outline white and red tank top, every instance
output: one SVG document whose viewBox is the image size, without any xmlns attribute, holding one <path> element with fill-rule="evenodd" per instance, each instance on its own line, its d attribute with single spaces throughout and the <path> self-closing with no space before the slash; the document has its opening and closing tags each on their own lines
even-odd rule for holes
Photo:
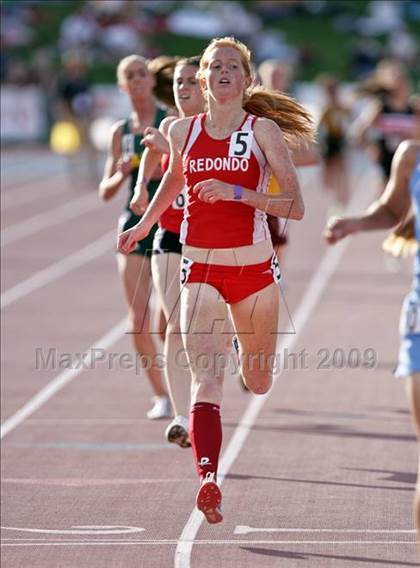
<svg viewBox="0 0 420 568">
<path fill-rule="evenodd" d="M 180 236 L 181 243 L 202 248 L 227 248 L 244 246 L 261 242 L 270 238 L 266 215 L 263 211 L 251 207 L 239 201 L 221 201 L 211 204 L 202 201 L 192 190 L 195 184 L 203 180 L 214 179 L 260 192 L 266 192 L 271 173 L 271 169 L 255 138 L 254 127 L 257 117 L 248 113 L 239 129 L 223 140 L 212 139 L 207 133 L 205 127 L 206 113 L 193 117 L 182 153 L 184 175 L 187 187 L 187 196 Z"/>
<path fill-rule="evenodd" d="M 163 229 L 179 234 L 184 213 L 184 209 L 186 198 L 186 189 L 184 185 L 183 189 L 178 195 L 172 203 L 159 218 L 159 226 Z M 162 174 L 166 172 L 169 166 L 169 154 L 163 154 L 161 161 Z"/>
</svg>

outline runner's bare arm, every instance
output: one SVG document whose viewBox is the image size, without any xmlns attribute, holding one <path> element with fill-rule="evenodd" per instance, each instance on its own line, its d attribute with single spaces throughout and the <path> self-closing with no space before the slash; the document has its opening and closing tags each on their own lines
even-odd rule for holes
<svg viewBox="0 0 420 568">
<path fill-rule="evenodd" d="M 390 179 L 382 196 L 369 207 L 366 212 L 358 216 L 332 220 L 323 234 L 327 241 L 332 244 L 351 234 L 362 232 L 392 228 L 402 220 L 410 208 L 410 197 L 408 185 L 415 159 L 415 153 L 419 146 L 412 142 L 406 141 L 400 145 L 393 159 Z"/>
<path fill-rule="evenodd" d="M 111 136 L 108 151 L 107 159 L 105 164 L 104 175 L 99 187 L 99 194 L 102 199 L 106 201 L 112 199 L 121 187 L 126 178 L 128 177 L 133 168 L 131 160 L 122 160 L 121 143 L 122 130 L 123 120 L 114 125 L 111 131 Z"/>
<path fill-rule="evenodd" d="M 408 211 L 410 206 L 410 196 L 408 188 L 408 183 L 413 164 L 413 147 L 410 147 L 409 143 L 404 143 L 398 148 L 393 160 L 390 179 L 382 196 L 370 206 L 364 215 L 360 216 L 359 221 L 359 230 L 364 231 L 392 228 L 402 220 Z"/>
<path fill-rule="evenodd" d="M 149 148 L 160 152 L 161 153 L 169 153 L 170 150 L 169 145 L 168 136 L 169 126 L 178 118 L 175 116 L 166 116 L 161 122 L 158 128 L 153 127 L 149 127 L 145 129 L 144 136 L 142 141 L 145 146 Z"/>
<path fill-rule="evenodd" d="M 282 193 L 278 196 L 270 195 L 247 190 L 245 193 L 244 202 L 256 208 L 264 210 L 267 213 L 279 217 L 285 217 L 298 220 L 303 218 L 304 212 L 304 205 L 296 172 L 292 159 L 280 128 L 276 123 L 269 119 L 263 118 L 258 118 L 254 128 L 256 139 L 270 166 L 274 175 L 282 189 Z"/>
<path fill-rule="evenodd" d="M 183 172 L 181 153 L 187 134 L 191 118 L 185 119 L 178 119 L 171 124 L 169 130 L 170 158 L 170 162 L 168 170 L 164 175 L 155 195 L 142 218 L 141 222 L 143 226 L 151 228 L 157 221 L 161 215 L 169 206 L 181 191 L 185 183 Z"/>
<path fill-rule="evenodd" d="M 146 144 L 146 148 L 142 155 L 139 167 L 138 177 L 134 191 L 134 195 L 140 193 L 140 185 L 147 185 L 147 180 L 151 180 L 161 158 L 162 154 L 170 152 L 169 142 L 167 139 L 170 125 L 176 120 L 176 117 L 166 117 L 160 124 L 159 129 L 151 128 L 146 129 L 144 143 L 147 136 L 151 139 L 150 143 Z M 157 135 L 161 138 L 164 138 L 165 146 L 161 144 L 155 144 L 154 141 Z"/>
</svg>

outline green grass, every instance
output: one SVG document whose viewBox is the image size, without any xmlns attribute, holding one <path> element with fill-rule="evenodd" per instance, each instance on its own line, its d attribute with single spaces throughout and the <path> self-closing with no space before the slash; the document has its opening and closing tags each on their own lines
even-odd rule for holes
<svg viewBox="0 0 420 568">
<path fill-rule="evenodd" d="M 326 19 L 320 16 L 302 16 L 297 19 L 283 21 L 278 27 L 283 33 L 288 43 L 299 48 L 305 47 L 305 51 L 310 52 L 311 58 L 305 68 L 298 72 L 297 79 L 306 80 L 312 79 L 321 72 L 332 72 L 342 78 L 347 77 L 349 70 L 349 65 L 351 38 L 335 29 L 331 20 Z"/>
<path fill-rule="evenodd" d="M 165 33 L 163 34 L 155 34 L 153 41 L 153 45 L 159 48 L 164 54 L 169 55 L 191 56 L 198 55 L 202 52 L 209 42 L 207 39 L 202 39 L 192 38 L 188 36 L 183 36 L 170 33 Z"/>
<path fill-rule="evenodd" d="M 38 47 L 51 44 L 56 45 L 58 40 L 61 23 L 68 15 L 75 12 L 86 3 L 84 0 L 65 0 L 61 2 L 56 2 L 52 0 L 43 5 L 46 15 L 45 22 L 37 26 L 35 40 L 32 47 Z"/>
<path fill-rule="evenodd" d="M 271 20 L 264 22 L 268 29 L 277 30 L 283 33 L 287 42 L 310 53 L 310 60 L 302 69 L 298 70 L 297 80 L 310 80 L 322 72 L 331 72 L 343 79 L 349 78 L 351 50 L 353 37 L 350 33 L 342 33 L 336 29 L 333 23 L 334 16 L 316 15 L 299 12 L 297 16 L 285 15 L 275 21 Z M 52 46 L 56 51 L 56 62 L 59 66 L 59 57 L 57 45 L 61 23 L 64 18 L 86 4 L 86 0 L 65 0 L 59 1 L 51 0 L 40 4 L 42 19 L 36 27 L 34 39 L 30 47 L 19 48 L 14 51 L 16 55 L 29 63 L 34 49 L 44 46 Z M 187 56 L 201 53 L 207 44 L 207 40 L 167 33 L 155 35 L 148 41 L 163 54 Z M 365 15 L 369 0 L 328 0 L 330 7 L 355 18 Z M 94 82 L 115 82 L 115 65 L 99 63 L 91 67 L 89 71 L 90 79 Z M 409 28 L 416 37 L 420 37 L 420 22 L 408 22 Z M 242 4 L 252 9 L 258 4 L 258 0 L 241 0 Z M 3 0 L 3 6 L 20 4 L 24 0 Z M 413 75 L 418 78 L 419 70 L 414 68 Z M 375 38 L 383 44 L 384 38 Z"/>
</svg>

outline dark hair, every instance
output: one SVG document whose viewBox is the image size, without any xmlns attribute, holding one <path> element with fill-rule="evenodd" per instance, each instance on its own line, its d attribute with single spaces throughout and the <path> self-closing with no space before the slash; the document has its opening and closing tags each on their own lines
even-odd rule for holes
<svg viewBox="0 0 420 568">
<path fill-rule="evenodd" d="M 184 58 L 180 58 L 176 63 L 175 67 L 182 65 L 195 67 L 198 69 L 200 65 L 201 56 L 191 56 L 193 57 Z"/>
<path fill-rule="evenodd" d="M 148 63 L 148 70 L 154 75 L 156 82 L 153 92 L 157 100 L 165 106 L 168 107 L 174 107 L 175 103 L 173 93 L 173 76 L 175 67 L 180 59 L 178 56 L 167 56 L 163 55 L 155 58 Z"/>
</svg>

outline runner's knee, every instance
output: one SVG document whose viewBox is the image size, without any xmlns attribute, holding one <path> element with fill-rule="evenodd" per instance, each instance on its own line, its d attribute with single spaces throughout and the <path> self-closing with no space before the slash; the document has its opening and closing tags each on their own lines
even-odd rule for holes
<svg viewBox="0 0 420 568">
<path fill-rule="evenodd" d="M 243 379 L 245 384 L 252 393 L 262 395 L 267 393 L 270 389 L 272 385 L 272 373 L 264 372 L 257 372 L 259 373 L 251 372 L 243 372 Z"/>
</svg>

